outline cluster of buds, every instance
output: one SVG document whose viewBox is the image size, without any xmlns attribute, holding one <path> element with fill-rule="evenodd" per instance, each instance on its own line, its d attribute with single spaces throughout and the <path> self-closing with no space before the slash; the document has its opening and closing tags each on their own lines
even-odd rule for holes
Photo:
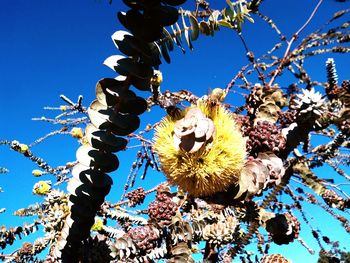
<svg viewBox="0 0 350 263">
<path fill-rule="evenodd" d="M 260 263 L 291 263 L 291 261 L 290 261 L 281 255 L 279 254 L 273 254 L 269 255 L 264 255 L 264 256 L 260 261 Z"/>
<path fill-rule="evenodd" d="M 126 194 L 125 197 L 126 198 L 128 199 L 128 206 L 130 207 L 134 207 L 137 205 L 138 205 L 142 204 L 146 196 L 146 193 L 142 187 L 140 187 Z"/>
<path fill-rule="evenodd" d="M 341 131 L 344 135 L 349 136 L 350 136 L 350 120 L 345 120 L 341 123 L 340 128 Z"/>
<path fill-rule="evenodd" d="M 35 221 L 34 223 L 30 224 L 26 224 L 22 227 L 20 226 L 8 229 L 7 230 L 5 226 L 0 226 L 0 248 L 4 250 L 7 245 L 12 245 L 13 243 L 19 236 L 20 239 L 22 235 L 25 236 L 29 235 L 30 233 L 34 233 L 38 228 L 39 221 Z"/>
<path fill-rule="evenodd" d="M 333 190 L 329 189 L 324 189 L 326 190 L 322 193 L 322 197 L 329 206 L 343 210 L 350 207 L 350 199 L 345 199 L 338 194 Z"/>
<path fill-rule="evenodd" d="M 300 224 L 297 219 L 296 217 L 289 213 L 286 213 L 282 214 L 277 214 L 266 222 L 266 229 L 269 233 L 272 239 L 275 243 L 279 245 L 283 244 L 287 244 L 293 241 L 297 238 L 298 238 L 300 230 Z"/>
<path fill-rule="evenodd" d="M 171 220 L 173 216 L 175 216 L 178 207 L 176 203 L 172 200 L 171 194 L 168 192 L 159 190 L 156 196 L 156 200 L 150 203 L 148 209 L 148 213 L 149 217 L 164 225 L 167 225 L 171 223 Z"/>
<path fill-rule="evenodd" d="M 43 212 L 41 216 L 45 231 L 48 232 L 59 232 L 63 227 L 64 221 L 68 214 L 69 214 L 68 199 L 67 195 L 64 192 L 53 189 L 47 196 L 43 205 Z"/>
<path fill-rule="evenodd" d="M 160 233 L 158 229 L 152 226 L 148 225 L 145 226 L 139 227 L 138 227 L 130 229 L 126 234 L 126 236 L 131 238 L 137 247 L 141 252 L 141 254 L 146 254 L 156 247 L 157 247 L 160 236 Z"/>
<path fill-rule="evenodd" d="M 282 134 L 280 128 L 275 124 L 271 122 L 267 121 L 258 121 L 255 126 L 248 131 L 246 135 L 248 136 L 247 145 L 247 151 L 252 155 L 256 155 L 260 152 L 271 151 L 277 153 L 284 149 L 285 145 L 285 139 Z"/>
<path fill-rule="evenodd" d="M 33 250 L 33 246 L 32 244 L 28 242 L 24 242 L 22 245 L 22 246 L 19 250 L 19 254 L 24 255 L 32 255 L 34 251 Z"/>
</svg>

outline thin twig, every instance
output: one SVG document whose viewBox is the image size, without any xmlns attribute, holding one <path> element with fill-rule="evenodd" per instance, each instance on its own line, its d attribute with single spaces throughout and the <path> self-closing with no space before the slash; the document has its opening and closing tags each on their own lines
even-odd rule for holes
<svg viewBox="0 0 350 263">
<path fill-rule="evenodd" d="M 323 0 L 319 0 L 318 4 L 316 6 L 308 19 L 302 26 L 292 37 L 290 41 L 288 41 L 288 45 L 282 59 L 281 60 L 279 65 L 275 71 L 274 70 L 273 76 L 272 76 L 268 85 L 271 86 L 280 71 L 281 70 L 284 63 L 289 54 L 289 52 L 293 43 L 298 37 L 299 35 L 305 28 L 310 22 L 314 16 L 322 2 L 323 2 Z"/>
</svg>

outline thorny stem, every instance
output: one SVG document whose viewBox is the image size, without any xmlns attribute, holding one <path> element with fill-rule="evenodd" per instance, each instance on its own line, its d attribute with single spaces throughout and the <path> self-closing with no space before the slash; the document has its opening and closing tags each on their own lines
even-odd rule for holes
<svg viewBox="0 0 350 263">
<path fill-rule="evenodd" d="M 279 65 L 275 71 L 269 82 L 268 86 L 272 86 L 273 83 L 278 74 L 281 70 L 285 61 L 289 54 L 289 52 L 293 43 L 298 37 L 299 35 L 305 28 L 310 22 L 314 16 L 320 6 L 323 1 L 324 0 L 319 0 L 318 4 L 316 6 L 308 19 L 302 26 L 292 37 L 290 41 L 288 41 L 288 45 L 281 61 Z"/>
</svg>

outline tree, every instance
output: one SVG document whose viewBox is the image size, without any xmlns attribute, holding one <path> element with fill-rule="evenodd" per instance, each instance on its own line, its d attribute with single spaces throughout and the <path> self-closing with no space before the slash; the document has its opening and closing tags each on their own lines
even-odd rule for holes
<svg viewBox="0 0 350 263">
<path fill-rule="evenodd" d="M 30 146 L 14 140 L 4 140 L 0 142 L 36 163 L 41 168 L 33 171 L 34 177 L 48 173 L 54 175 L 59 183 L 67 187 L 67 192 L 54 188 L 50 181 L 40 181 L 33 187 L 33 192 L 44 197 L 44 202 L 17 210 L 17 216 L 38 216 L 32 224 L 14 228 L 3 228 L 0 234 L 0 244 L 3 249 L 20 236 L 30 234 L 41 226 L 45 233 L 44 237 L 23 244 L 21 248 L 10 254 L 0 255 L 4 260 L 20 262 L 40 261 L 35 257 L 50 245 L 45 262 L 122 262 L 135 261 L 144 262 L 165 259 L 169 262 L 191 262 L 196 251 L 208 262 L 230 261 L 239 257 L 241 261 L 288 262 L 281 254 L 268 254 L 270 244 L 288 244 L 297 240 L 311 251 L 300 237 L 300 221 L 304 221 L 319 244 L 334 245 L 334 241 L 313 226 L 304 211 L 303 202 L 319 206 L 350 232 L 349 218 L 342 211 L 348 212 L 350 202 L 347 194 L 334 179 L 317 172 L 318 167 L 329 165 L 346 183 L 349 178 L 342 167 L 349 165 L 348 153 L 350 128 L 349 115 L 349 80 L 338 81 L 335 59 L 329 58 L 325 63 L 324 75 L 328 81 L 314 80 L 304 62 L 317 55 L 341 53 L 347 56 L 349 38 L 348 23 L 343 21 L 349 10 L 339 11 L 323 26 L 300 40 L 298 38 L 313 18 L 321 4 L 320 0 L 303 26 L 288 40 L 270 18 L 260 13 L 263 1 L 228 1 L 225 9 L 217 10 L 205 1 L 196 1 L 194 7 L 185 5 L 185 0 L 139 1 L 125 1 L 128 11 L 118 14 L 118 19 L 127 31 L 119 30 L 111 37 L 122 55 L 109 56 L 104 63 L 117 73 L 119 77 L 101 79 L 96 86 L 96 99 L 86 108 L 82 103 L 82 96 L 75 102 L 62 95 L 66 105 L 59 107 L 61 114 L 52 119 L 44 117 L 40 119 L 62 125 L 60 130 L 37 140 L 36 144 L 53 135 L 69 133 L 80 142 L 76 162 L 53 167 L 33 153 Z M 205 36 L 216 36 L 218 30 L 226 28 L 238 34 L 247 54 L 248 61 L 225 88 L 215 88 L 208 95 L 199 97 L 190 90 L 168 91 L 162 89 L 161 61 L 170 62 L 171 51 L 177 46 L 182 50 L 193 48 L 194 41 Z M 112 203 L 104 200 L 112 186 L 112 179 L 108 174 L 124 163 L 113 153 L 132 148 L 127 144 L 131 138 L 136 139 L 141 145 L 124 188 L 123 201 Z M 242 34 L 246 20 L 253 22 L 253 18 L 268 23 L 281 39 L 267 54 L 256 58 Z M 144 178 L 151 169 L 163 172 L 168 180 L 147 191 L 142 188 L 133 189 L 137 174 Z M 143 112 L 157 108 L 164 109 L 167 115 L 138 132 Z M 236 105 L 229 99 L 234 92 L 242 93 L 245 98 L 241 105 Z M 142 204 L 146 196 L 155 192 L 155 198 L 135 213 L 131 208 Z M 258 252 L 253 258 L 245 248 L 256 239 Z M 325 136 L 328 141 L 320 143 L 317 136 Z M 282 203 L 277 196 L 288 196 Z M 285 78 L 288 71 L 295 79 Z M 289 81 L 282 86 L 279 81 Z M 154 138 L 149 131 L 155 131 Z M 83 115 L 72 118 L 76 114 Z"/>
</svg>

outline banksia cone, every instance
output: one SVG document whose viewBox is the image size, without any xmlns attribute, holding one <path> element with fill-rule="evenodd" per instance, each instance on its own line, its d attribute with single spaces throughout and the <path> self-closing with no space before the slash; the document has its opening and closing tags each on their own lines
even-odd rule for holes
<svg viewBox="0 0 350 263">
<path fill-rule="evenodd" d="M 294 241 L 294 239 L 298 238 L 300 230 L 300 224 L 296 218 L 292 215 L 288 213 L 283 213 L 285 214 L 278 214 L 274 217 L 270 219 L 266 222 L 266 229 L 269 233 L 270 234 L 272 239 L 275 243 L 279 245 L 283 244 L 287 244 L 293 241 Z"/>
<path fill-rule="evenodd" d="M 251 155 L 256 156 L 260 152 L 273 151 L 271 152 L 277 153 L 281 151 L 285 146 L 285 140 L 282 134 L 281 129 L 279 129 L 277 125 L 271 122 L 267 121 L 258 121 L 254 127 L 247 134 L 248 138 L 247 143 L 247 151 Z"/>
<path fill-rule="evenodd" d="M 327 96 L 331 99 L 334 97 L 335 89 L 337 87 L 338 81 L 338 75 L 337 75 L 335 63 L 333 58 L 328 58 L 326 62 L 326 68 L 327 74 L 328 86 L 326 89 Z"/>
<path fill-rule="evenodd" d="M 128 206 L 130 207 L 134 207 L 137 205 L 138 205 L 142 204 L 146 196 L 146 194 L 143 188 L 140 187 L 126 194 L 125 197 L 126 198 L 128 199 Z"/>
<path fill-rule="evenodd" d="M 282 256 L 283 255 L 277 254 L 274 254 L 270 255 L 265 255 L 260 261 L 260 263 L 291 263 L 291 261 L 290 261 Z"/>
<path fill-rule="evenodd" d="M 149 225 L 133 228 L 125 235 L 131 238 L 137 247 L 141 252 L 141 254 L 146 254 L 151 250 L 157 246 L 160 235 L 159 230 Z"/>
<path fill-rule="evenodd" d="M 245 150 L 245 142 L 239 129 L 231 114 L 219 105 L 211 105 L 205 101 L 200 101 L 197 106 L 193 106 L 181 111 L 181 115 L 177 120 L 168 116 L 163 119 L 156 129 L 157 130 L 154 148 L 159 157 L 162 168 L 171 183 L 177 185 L 194 196 L 208 196 L 220 191 L 224 191 L 233 183 L 237 181 L 239 173 L 244 164 Z"/>
<path fill-rule="evenodd" d="M 170 224 L 171 222 L 172 217 L 176 214 L 177 207 L 176 203 L 172 201 L 171 197 L 165 193 L 158 193 L 157 196 L 156 200 L 150 203 L 148 209 L 148 214 L 150 218 L 155 220 L 163 224 Z"/>
</svg>

